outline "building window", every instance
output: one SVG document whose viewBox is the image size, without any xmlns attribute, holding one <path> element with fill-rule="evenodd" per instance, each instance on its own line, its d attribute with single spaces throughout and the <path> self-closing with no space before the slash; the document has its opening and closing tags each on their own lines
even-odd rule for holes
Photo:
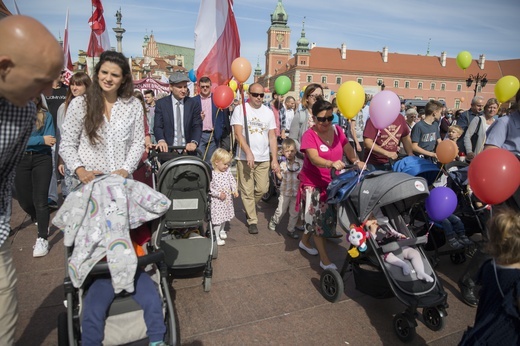
<svg viewBox="0 0 520 346">
<path fill-rule="evenodd" d="M 410 82 L 409 81 L 405 81 L 405 87 L 407 90 L 410 86 Z"/>
<path fill-rule="evenodd" d="M 342 83 L 342 78 L 340 77 L 336 77 L 336 84 L 339 85 Z"/>
<path fill-rule="evenodd" d="M 300 64 L 302 65 L 306 65 L 306 61 L 304 60 L 302 60 Z"/>
<path fill-rule="evenodd" d="M 399 82 L 400 81 L 396 80 L 394 82 L 394 88 L 399 88 Z"/>
<path fill-rule="evenodd" d="M 445 106 L 446 104 L 446 103 L 445 99 L 441 98 L 439 98 L 438 101 L 444 104 Z"/>
<path fill-rule="evenodd" d="M 418 86 L 417 87 L 418 89 L 422 89 L 423 87 L 423 83 L 422 82 L 418 82 Z"/>
<path fill-rule="evenodd" d="M 383 84 L 383 80 L 381 79 L 377 79 L 377 83 L 375 84 L 379 85 Z"/>
<path fill-rule="evenodd" d="M 458 93 L 459 92 L 462 90 L 462 85 L 461 84 L 457 84 L 457 89 L 456 87 Z"/>
<path fill-rule="evenodd" d="M 435 90 L 436 85 L 434 84 L 436 83 L 431 83 L 430 86 L 430 90 Z"/>
<path fill-rule="evenodd" d="M 458 109 L 460 108 L 461 103 L 459 99 L 456 99 L 455 102 L 455 108 Z"/>
<path fill-rule="evenodd" d="M 441 83 L 441 91 L 445 91 L 446 89 L 446 84 L 445 83 Z"/>
<path fill-rule="evenodd" d="M 327 84 L 327 77 L 326 76 L 322 76 L 321 81 L 322 84 Z"/>
<path fill-rule="evenodd" d="M 277 64 L 281 65 L 282 63 L 283 62 L 279 60 L 278 59 Z"/>
<path fill-rule="evenodd" d="M 312 81 L 312 75 L 307 75 L 307 83 L 311 83 Z"/>
<path fill-rule="evenodd" d="M 414 99 L 418 100 L 422 100 L 422 97 L 420 96 L 415 96 Z"/>
<path fill-rule="evenodd" d="M 362 78 L 357 78 L 357 82 L 362 85 L 363 83 L 362 84 L 363 80 Z M 339 82 L 338 84 L 340 84 Z"/>
</svg>

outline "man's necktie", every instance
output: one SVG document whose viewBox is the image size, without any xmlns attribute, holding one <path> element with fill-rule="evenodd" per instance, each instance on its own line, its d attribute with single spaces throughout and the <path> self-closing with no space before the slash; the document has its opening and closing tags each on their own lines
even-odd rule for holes
<svg viewBox="0 0 520 346">
<path fill-rule="evenodd" d="M 176 105 L 176 131 L 177 129 L 176 138 L 176 144 L 177 146 L 181 146 L 183 145 L 182 128 L 182 119 L 180 106 L 180 102 L 177 102 Z"/>
</svg>

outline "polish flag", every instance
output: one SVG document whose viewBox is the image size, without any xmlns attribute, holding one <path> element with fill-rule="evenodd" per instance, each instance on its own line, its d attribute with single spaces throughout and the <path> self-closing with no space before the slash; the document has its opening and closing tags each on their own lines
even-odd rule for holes
<svg viewBox="0 0 520 346">
<path fill-rule="evenodd" d="M 233 10 L 233 0 L 201 0 L 200 8 L 195 31 L 195 49 L 194 70 L 196 70 L 197 80 L 204 76 L 208 76 L 215 87 L 226 83 L 232 78 L 231 65 L 234 59 L 240 56 L 240 38 Z"/>
<path fill-rule="evenodd" d="M 107 50 L 110 50 L 110 44 L 109 37 L 105 22 L 103 15 L 103 7 L 100 0 L 92 0 L 92 5 L 94 9 L 93 13 L 91 17 L 88 22 L 91 28 L 91 34 L 87 51 L 87 56 L 92 57 L 97 57 L 101 55 L 101 53 Z"/>
<path fill-rule="evenodd" d="M 66 21 L 65 25 L 63 45 L 64 57 L 64 83 L 69 86 L 69 80 L 73 73 L 73 66 L 71 58 L 70 49 L 68 30 L 69 9 L 67 9 Z"/>
</svg>

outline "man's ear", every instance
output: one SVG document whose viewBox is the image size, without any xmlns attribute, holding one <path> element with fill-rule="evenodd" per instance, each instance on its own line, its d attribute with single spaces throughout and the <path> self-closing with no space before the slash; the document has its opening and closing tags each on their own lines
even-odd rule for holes
<svg viewBox="0 0 520 346">
<path fill-rule="evenodd" d="M 0 55 L 0 77 L 3 79 L 10 71 L 14 65 L 10 57 L 6 55 Z"/>
</svg>

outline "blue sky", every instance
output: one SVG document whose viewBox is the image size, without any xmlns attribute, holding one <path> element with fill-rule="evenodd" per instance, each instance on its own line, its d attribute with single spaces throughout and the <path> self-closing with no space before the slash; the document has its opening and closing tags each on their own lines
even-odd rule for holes
<svg viewBox="0 0 520 346">
<path fill-rule="evenodd" d="M 518 15 L 520 8 L 520 0 L 438 0 L 434 1 L 416 0 L 371 0 L 367 1 L 341 0 L 311 1 L 305 0 L 282 0 L 289 17 L 288 24 L 291 28 L 291 50 L 295 52 L 296 42 L 300 35 L 304 18 L 307 40 L 323 47 L 338 47 L 345 42 L 347 49 L 379 51 L 386 45 L 390 52 L 426 55 L 429 43 L 430 55 L 440 56 L 441 51 L 446 51 L 449 57 L 455 57 L 462 50 L 468 50 L 476 60 L 481 53 L 489 60 L 520 59 Z M 105 19 L 110 30 L 111 45 L 116 46 L 115 34 L 111 29 L 116 27 L 115 13 L 120 7 L 123 15 L 122 23 L 126 31 L 123 37 L 123 52 L 128 56 L 141 56 L 144 34 L 153 32 L 157 41 L 194 48 L 194 30 L 201 1 L 193 0 L 156 0 L 152 1 L 128 0 L 102 0 L 105 11 Z M 70 9 L 69 27 L 72 57 L 75 61 L 79 49 L 86 50 L 90 31 L 88 20 L 91 14 L 91 0 L 16 0 L 21 13 L 37 18 L 57 36 L 64 31 L 66 8 Z M 270 14 L 274 11 L 278 0 L 235 0 L 234 8 L 241 39 L 241 55 L 249 60 L 254 67 L 259 59 L 261 68 L 264 73 L 264 56 L 266 48 L 266 32 L 270 24 Z M 14 0 L 4 0 L 4 4 L 14 13 Z"/>
</svg>

